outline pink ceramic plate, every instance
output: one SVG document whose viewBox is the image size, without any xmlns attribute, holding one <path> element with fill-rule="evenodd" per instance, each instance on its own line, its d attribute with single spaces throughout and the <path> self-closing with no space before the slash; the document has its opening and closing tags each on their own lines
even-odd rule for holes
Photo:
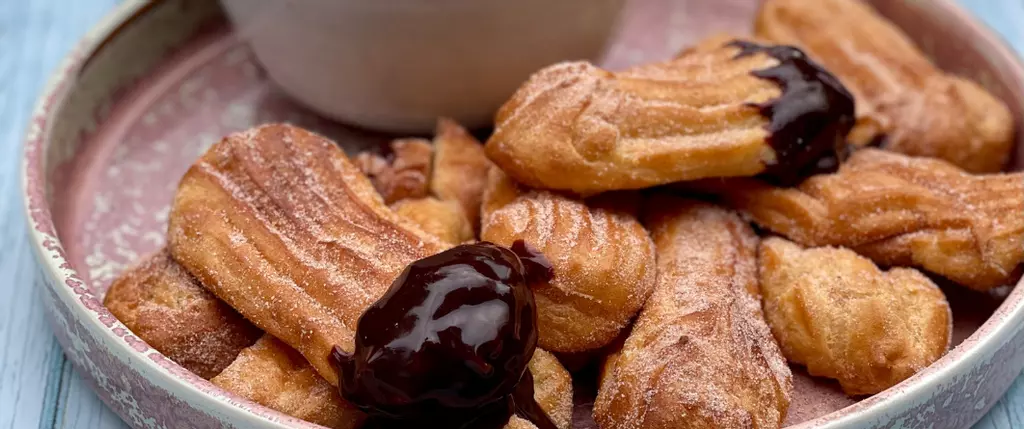
<svg viewBox="0 0 1024 429">
<path fill-rule="evenodd" d="M 70 360 L 106 403 L 133 427 L 262 428 L 311 428 L 315 425 L 292 419 L 221 390 L 186 371 L 138 339 L 103 307 L 100 299 L 113 278 L 129 264 L 162 245 L 170 198 L 184 170 L 211 144 L 225 134 L 268 121 L 288 121 L 310 128 L 336 139 L 347 151 L 373 145 L 388 138 L 329 123 L 293 105 L 272 88 L 248 49 L 234 37 L 215 1 L 164 0 L 154 2 L 128 1 L 90 33 L 59 70 L 40 101 L 29 130 L 24 157 L 24 196 L 43 280 L 42 289 L 50 321 Z M 956 322 L 956 348 L 938 362 L 902 384 L 858 403 L 847 398 L 832 384 L 797 373 L 797 394 L 787 423 L 801 427 L 842 428 L 891 427 L 965 427 L 975 422 L 998 400 L 1024 365 L 1024 288 L 988 296 L 947 287 Z M 994 36 L 947 1 L 875 0 L 880 11 L 901 26 L 946 69 L 972 77 L 1006 100 L 1019 119 L 1024 113 L 1024 72 L 1013 55 Z M 622 34 L 610 51 L 605 65 L 614 68 L 665 57 L 698 38 L 712 32 L 746 33 L 756 2 L 748 0 L 632 0 Z M 593 427 L 582 391 L 576 427 Z"/>
</svg>

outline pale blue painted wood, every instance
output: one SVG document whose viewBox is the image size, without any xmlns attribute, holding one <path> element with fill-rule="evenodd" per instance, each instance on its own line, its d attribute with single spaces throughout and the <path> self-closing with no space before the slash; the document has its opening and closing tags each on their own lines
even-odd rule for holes
<svg viewBox="0 0 1024 429">
<path fill-rule="evenodd" d="M 37 289 L 32 286 L 37 273 L 28 246 L 21 206 L 16 197 L 19 184 L 17 175 L 20 143 L 35 98 L 44 81 L 67 50 L 112 4 L 111 0 L 98 0 L 67 2 L 51 0 L 47 1 L 0 1 L 0 428 L 36 428 L 47 418 L 53 419 L 46 399 L 55 398 L 60 386 L 51 382 L 60 378 L 48 377 L 63 363 L 63 356 L 42 316 Z"/>
<path fill-rule="evenodd" d="M 983 21 L 994 29 L 1019 52 L 1024 51 L 1024 5 L 1024 1 L 1018 0 L 960 0 L 960 3 L 970 10 Z"/>
<path fill-rule="evenodd" d="M 125 429 L 125 425 L 101 403 L 65 360 L 43 319 L 36 289 L 31 286 L 37 276 L 25 237 L 22 209 L 17 199 L 17 166 L 20 142 L 29 113 L 40 88 L 60 59 L 87 28 L 118 0 L 0 0 L 0 429 L 45 428 Z M 991 26 L 1020 51 L 1024 49 L 1024 0 L 959 0 Z M 974 429 L 1004 429 L 1024 427 L 1024 377 L 1017 380 L 1009 392 Z"/>
<path fill-rule="evenodd" d="M 53 428 L 96 429 L 131 429 L 128 425 L 122 422 L 120 418 L 102 403 L 99 399 L 90 389 L 89 385 L 71 368 L 66 368 L 64 372 L 65 380 L 62 390 L 64 394 L 61 402 L 55 405 L 56 413 Z"/>
<path fill-rule="evenodd" d="M 1019 377 L 1007 393 L 975 427 L 975 429 L 1014 429 L 1024 427 L 1024 377 Z"/>
</svg>

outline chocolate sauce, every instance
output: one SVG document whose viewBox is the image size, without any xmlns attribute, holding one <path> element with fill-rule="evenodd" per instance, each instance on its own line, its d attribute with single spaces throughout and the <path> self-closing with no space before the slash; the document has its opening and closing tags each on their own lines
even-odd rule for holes
<svg viewBox="0 0 1024 429">
<path fill-rule="evenodd" d="M 554 277 L 554 270 L 551 264 L 544 255 L 523 240 L 516 240 L 511 247 L 512 252 L 518 256 L 525 269 L 526 281 L 530 284 L 545 282 Z"/>
<path fill-rule="evenodd" d="M 805 173 L 805 177 L 821 174 L 828 174 L 836 172 L 843 161 L 849 158 L 854 150 L 854 146 L 850 144 L 845 144 L 835 152 L 827 154 L 818 159 L 816 163 L 808 167 Z"/>
<path fill-rule="evenodd" d="M 781 97 L 756 106 L 769 121 L 767 128 L 770 133 L 768 142 L 776 152 L 776 163 L 768 166 L 761 176 L 767 180 L 783 186 L 795 185 L 810 175 L 835 171 L 846 155 L 846 136 L 854 125 L 855 117 L 854 99 L 847 89 L 830 73 L 807 57 L 805 53 L 795 47 L 780 45 L 763 45 L 747 41 L 737 40 L 729 44 L 742 49 L 736 58 L 763 53 L 779 60 L 779 65 L 751 72 L 755 76 L 777 83 L 782 89 Z"/>
<path fill-rule="evenodd" d="M 411 263 L 393 283 L 387 293 L 360 317 L 355 338 L 355 353 L 348 354 L 336 346 L 330 358 L 340 374 L 340 389 L 343 397 L 367 413 L 373 427 L 407 427 L 413 423 L 432 427 L 486 429 L 503 427 L 514 412 L 529 419 L 540 429 L 555 429 L 554 425 L 534 401 L 532 376 L 527 367 L 537 344 L 537 306 L 527 283 L 548 280 L 554 275 L 550 263 L 539 253 L 520 240 L 509 249 L 489 243 L 463 245 Z"/>
</svg>

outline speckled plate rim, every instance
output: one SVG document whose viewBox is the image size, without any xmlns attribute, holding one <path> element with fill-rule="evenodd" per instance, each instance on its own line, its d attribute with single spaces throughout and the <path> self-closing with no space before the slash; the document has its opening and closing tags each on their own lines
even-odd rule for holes
<svg viewBox="0 0 1024 429">
<path fill-rule="evenodd" d="M 37 101 L 26 129 L 21 166 L 21 195 L 31 242 L 42 275 L 50 277 L 54 284 L 67 286 L 51 288 L 51 292 L 74 312 L 85 316 L 78 319 L 89 329 L 103 333 L 103 345 L 111 347 L 111 352 L 128 359 L 128 364 L 138 369 L 152 381 L 180 398 L 201 399 L 192 403 L 212 402 L 202 408 L 234 421 L 257 427 L 287 429 L 319 429 L 323 427 L 278 412 L 228 392 L 189 372 L 134 336 L 128 328 L 113 316 L 84 283 L 76 270 L 72 268 L 57 234 L 48 202 L 45 157 L 51 137 L 51 128 L 61 105 L 65 102 L 77 77 L 84 67 L 117 33 L 119 29 L 144 15 L 162 0 L 127 0 L 117 6 L 90 29 L 64 59 L 45 85 Z M 106 403 L 108 398 L 99 395 Z"/>
<path fill-rule="evenodd" d="M 160 354 L 132 335 L 126 327 L 114 318 L 83 282 L 67 260 L 54 226 L 47 197 L 44 157 L 51 138 L 51 127 L 59 108 L 64 102 L 83 67 L 105 44 L 108 39 L 116 37 L 119 28 L 146 13 L 155 2 L 143 0 L 128 0 L 118 6 L 88 32 L 51 77 L 38 100 L 27 128 L 21 165 L 22 197 L 32 245 L 42 272 L 56 284 L 68 286 L 53 288 L 58 298 L 81 317 L 91 330 L 103 333 L 104 345 L 112 347 L 110 351 L 129 359 L 129 363 L 175 394 L 208 399 L 215 403 L 202 407 L 237 422 L 247 422 L 265 427 L 313 429 L 319 426 L 290 417 L 233 395 L 189 373 L 166 358 L 163 365 L 154 356 Z M 795 428 L 843 428 L 868 427 L 884 421 L 890 410 L 906 410 L 908 402 L 920 402 L 940 386 L 980 365 L 982 359 L 989 358 L 1018 334 L 1024 322 L 1024 282 L 1023 279 L 987 321 L 959 346 L 931 366 L 896 386 L 853 405 L 795 426 Z M 1024 87 L 1024 67 L 1013 50 L 987 27 L 950 0 L 932 0 L 932 6 L 942 9 L 977 35 L 986 56 L 995 57 L 1015 78 L 1017 87 Z M 994 404 L 984 404 L 986 409 Z"/>
</svg>

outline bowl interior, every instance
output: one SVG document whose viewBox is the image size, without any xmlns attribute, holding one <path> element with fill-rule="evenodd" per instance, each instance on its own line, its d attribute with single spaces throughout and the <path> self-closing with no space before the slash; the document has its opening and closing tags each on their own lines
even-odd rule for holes
<svg viewBox="0 0 1024 429">
<path fill-rule="evenodd" d="M 164 245 L 169 204 L 182 174 L 207 147 L 226 134 L 261 123 L 279 121 L 295 123 L 334 138 L 349 153 L 380 146 L 395 136 L 369 132 L 326 121 L 292 103 L 273 87 L 247 47 L 231 31 L 215 6 L 194 6 L 194 2 L 182 2 L 192 4 L 191 25 L 167 31 L 155 19 L 143 35 L 150 38 L 163 36 L 166 41 L 153 59 L 116 53 L 143 50 L 142 42 L 121 36 L 95 54 L 83 69 L 57 127 L 63 139 L 53 139 L 47 148 L 47 185 L 55 226 L 73 267 L 98 296 L 102 296 L 112 280 L 129 265 Z M 746 0 L 633 0 L 629 5 L 621 33 L 603 63 L 610 69 L 667 57 L 686 45 L 714 32 L 747 34 L 757 2 Z M 943 7 L 925 6 L 923 2 L 875 0 L 878 9 L 903 27 L 943 68 L 976 79 L 1008 103 L 1018 119 L 1022 117 L 1022 77 L 999 65 L 998 53 L 976 35 L 976 29 Z M 853 404 L 832 382 L 808 376 L 796 367 L 796 395 L 786 423 L 800 423 Z M 944 287 L 954 311 L 956 345 L 973 333 L 999 307 L 1007 291 L 983 295 L 955 287 Z M 588 411 L 593 390 L 581 385 L 577 406 L 578 428 L 594 427 Z M 108 73 L 126 62 L 135 65 L 135 75 Z M 1017 166 L 1023 153 L 1018 149 Z"/>
</svg>

